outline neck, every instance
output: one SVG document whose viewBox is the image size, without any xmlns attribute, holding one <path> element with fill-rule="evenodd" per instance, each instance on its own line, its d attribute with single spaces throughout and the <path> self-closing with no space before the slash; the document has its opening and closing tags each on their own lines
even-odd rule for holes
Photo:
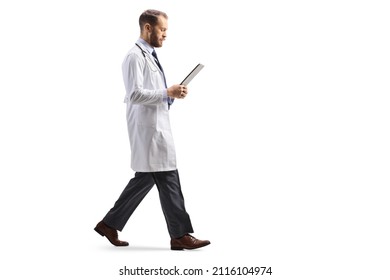
<svg viewBox="0 0 390 280">
<path fill-rule="evenodd" d="M 145 34 L 141 34 L 140 37 L 142 39 L 152 47 L 149 39 L 147 35 Z"/>
</svg>

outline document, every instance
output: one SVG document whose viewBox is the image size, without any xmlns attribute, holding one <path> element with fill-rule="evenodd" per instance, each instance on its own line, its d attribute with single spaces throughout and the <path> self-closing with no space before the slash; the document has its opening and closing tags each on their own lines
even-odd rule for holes
<svg viewBox="0 0 390 280">
<path fill-rule="evenodd" d="M 180 84 L 180 85 L 184 85 L 187 86 L 194 77 L 203 69 L 204 65 L 199 63 L 187 76 Z"/>
</svg>

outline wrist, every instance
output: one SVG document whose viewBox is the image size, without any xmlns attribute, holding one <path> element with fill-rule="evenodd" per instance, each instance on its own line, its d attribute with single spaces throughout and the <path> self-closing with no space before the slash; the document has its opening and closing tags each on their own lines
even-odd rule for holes
<svg viewBox="0 0 390 280">
<path fill-rule="evenodd" d="M 169 97 L 173 97 L 172 94 L 172 90 L 169 88 L 167 88 L 166 91 L 167 96 Z"/>
</svg>

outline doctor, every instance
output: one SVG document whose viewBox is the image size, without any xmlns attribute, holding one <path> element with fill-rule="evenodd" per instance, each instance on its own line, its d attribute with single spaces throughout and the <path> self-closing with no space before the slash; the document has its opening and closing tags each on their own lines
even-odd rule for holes
<svg viewBox="0 0 390 280">
<path fill-rule="evenodd" d="M 195 249 L 211 244 L 206 240 L 199 240 L 192 236 L 193 230 L 190 218 L 185 208 L 176 162 L 175 148 L 171 131 L 169 116 L 169 109 L 175 99 L 182 99 L 186 97 L 188 91 L 186 86 L 176 85 L 167 88 L 163 69 L 158 60 L 155 49 L 161 47 L 166 37 L 168 16 L 164 13 L 156 10 L 147 10 L 138 18 L 141 31 L 140 37 L 134 46 L 126 55 L 122 65 L 123 77 L 126 90 L 125 102 L 126 106 L 126 113 L 131 150 L 131 166 L 135 173 L 134 177 L 130 181 L 114 205 L 96 226 L 95 231 L 104 236 L 115 246 L 128 246 L 128 242 L 119 240 L 117 230 L 121 231 L 134 211 L 155 184 L 158 190 L 161 204 L 171 239 L 171 250 Z"/>
</svg>

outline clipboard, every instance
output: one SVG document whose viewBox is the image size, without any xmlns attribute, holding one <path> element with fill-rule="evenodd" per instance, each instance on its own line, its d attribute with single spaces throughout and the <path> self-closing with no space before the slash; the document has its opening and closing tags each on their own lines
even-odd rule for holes
<svg viewBox="0 0 390 280">
<path fill-rule="evenodd" d="M 184 85 L 187 86 L 190 82 L 204 67 L 204 65 L 199 63 L 187 76 L 180 84 L 180 85 Z"/>
</svg>

